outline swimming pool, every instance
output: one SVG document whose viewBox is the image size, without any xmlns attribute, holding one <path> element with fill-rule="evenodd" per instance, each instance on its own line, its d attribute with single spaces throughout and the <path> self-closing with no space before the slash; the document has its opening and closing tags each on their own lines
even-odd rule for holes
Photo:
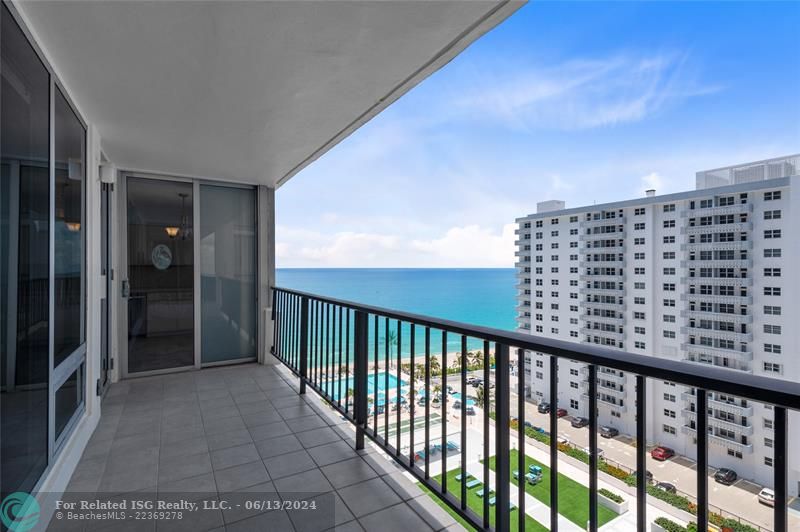
<svg viewBox="0 0 800 532">
<path fill-rule="evenodd" d="M 457 392 L 450 395 L 456 400 L 461 400 L 461 394 Z M 466 402 L 467 406 L 473 406 L 476 404 L 474 400 L 467 398 Z"/>
<path fill-rule="evenodd" d="M 385 401 L 385 396 L 384 392 L 386 385 L 388 375 L 388 386 L 390 394 L 390 400 L 394 400 L 398 384 L 398 378 L 391 373 L 383 372 L 377 372 L 377 404 L 382 405 Z M 354 378 L 351 377 L 347 379 L 338 379 L 330 382 L 330 394 L 334 400 L 339 399 L 339 389 L 341 381 L 341 399 L 344 400 L 348 389 L 355 389 Z M 368 390 L 368 397 L 375 398 L 376 386 L 375 372 L 370 372 L 367 382 Z M 400 378 L 399 383 L 401 391 L 408 383 Z M 321 389 L 325 390 L 324 382 Z"/>
</svg>

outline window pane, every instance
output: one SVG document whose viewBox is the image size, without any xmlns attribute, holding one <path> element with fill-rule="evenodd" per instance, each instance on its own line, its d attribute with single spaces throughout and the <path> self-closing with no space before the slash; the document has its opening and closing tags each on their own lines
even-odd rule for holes
<svg viewBox="0 0 800 532">
<path fill-rule="evenodd" d="M 83 273 L 85 224 L 83 203 L 85 176 L 85 130 L 61 93 L 56 89 L 55 102 L 55 261 L 54 366 L 58 366 L 67 357 L 84 341 L 84 278 Z"/>
<path fill-rule="evenodd" d="M 48 281 L 49 223 L 49 76 L 4 4 L 0 9 L 0 49 L 2 53 L 0 99 L 0 150 L 1 154 L 0 177 L 0 326 L 0 435 L 0 478 L 2 482 L 2 495 L 16 491 L 30 491 L 47 465 L 48 409 L 48 317 L 49 287 Z"/>
<path fill-rule="evenodd" d="M 202 362 L 207 363 L 256 356 L 256 272 L 255 201 L 254 190 L 203 185 L 200 192 L 201 206 L 201 246 Z"/>
<path fill-rule="evenodd" d="M 83 403 L 83 373 L 84 365 L 82 364 L 61 386 L 55 393 L 55 439 L 59 437 L 75 413 Z"/>
</svg>

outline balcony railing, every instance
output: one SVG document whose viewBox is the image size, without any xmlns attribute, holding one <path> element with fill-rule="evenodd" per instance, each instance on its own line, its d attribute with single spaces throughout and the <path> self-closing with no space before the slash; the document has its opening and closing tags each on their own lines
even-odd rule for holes
<svg viewBox="0 0 800 532">
<path fill-rule="evenodd" d="M 800 384 L 667 359 L 644 356 L 607 348 L 539 337 L 519 332 L 505 331 L 344 301 L 276 287 L 273 291 L 272 317 L 274 324 L 272 354 L 298 376 L 300 394 L 310 387 L 355 427 L 355 447 L 360 450 L 369 438 L 470 524 L 480 529 L 509 530 L 512 510 L 518 512 L 521 531 L 525 527 L 525 481 L 512 486 L 512 472 L 522 478 L 529 472 L 523 451 L 512 464 L 512 438 L 516 438 L 516 449 L 525 449 L 525 397 L 511 393 L 513 389 L 526 389 L 525 372 L 509 373 L 511 352 L 520 360 L 528 350 L 549 356 L 549 404 L 559 405 L 558 359 L 586 363 L 588 413 L 598 411 L 598 371 L 607 368 L 635 375 L 637 530 L 648 531 L 646 470 L 647 378 L 669 381 L 696 389 L 696 409 L 703 414 L 708 410 L 708 390 L 770 404 L 773 408 L 774 531 L 787 532 L 787 409 L 800 410 Z M 598 419 L 589 415 L 589 531 L 598 530 Z M 559 530 L 558 440 L 549 438 L 549 529 Z M 701 413 L 696 418 L 697 471 L 708 470 L 707 448 L 715 436 L 708 434 L 709 418 Z M 708 529 L 708 475 L 697 474 L 697 520 L 700 531 Z M 468 443 L 465 408 L 477 410 L 469 424 L 472 429 L 482 428 L 482 458 L 468 463 L 468 445 L 481 447 L 474 439 Z M 495 388 L 470 404 L 467 395 L 467 372 L 478 373 L 485 383 L 494 382 Z M 478 505 L 467 501 L 469 475 L 482 476 L 485 496 Z M 549 434 L 558 435 L 557 408 L 550 408 Z M 493 354 L 477 360 L 458 355 L 476 349 Z M 519 418 L 513 428 L 509 412 L 513 398 Z M 447 393 L 448 383 L 457 385 L 462 395 L 457 397 Z M 512 506 L 511 489 L 518 489 L 517 507 Z M 439 373 L 433 371 L 433 357 L 438 358 Z M 436 453 L 437 465 L 433 469 L 431 454 Z"/>
</svg>

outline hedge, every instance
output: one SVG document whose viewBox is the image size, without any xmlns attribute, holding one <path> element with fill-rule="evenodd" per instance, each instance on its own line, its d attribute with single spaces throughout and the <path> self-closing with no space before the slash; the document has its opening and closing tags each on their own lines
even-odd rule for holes
<svg viewBox="0 0 800 532">
<path fill-rule="evenodd" d="M 598 491 L 599 494 L 616 503 L 620 504 L 624 502 L 624 498 L 618 494 L 615 493 L 605 488 L 600 488 Z"/>
<path fill-rule="evenodd" d="M 688 527 L 685 527 L 665 517 L 660 517 L 656 519 L 653 522 L 663 528 L 667 532 L 696 532 L 696 523 L 689 523 Z"/>
</svg>

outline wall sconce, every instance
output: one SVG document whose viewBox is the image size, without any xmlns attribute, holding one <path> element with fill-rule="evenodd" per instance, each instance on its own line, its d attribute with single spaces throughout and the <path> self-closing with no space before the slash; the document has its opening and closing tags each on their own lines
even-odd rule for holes
<svg viewBox="0 0 800 532">
<path fill-rule="evenodd" d="M 65 224 L 67 229 L 71 232 L 79 232 L 81 228 L 81 223 L 79 222 L 66 222 Z"/>
<path fill-rule="evenodd" d="M 168 226 L 170 227 L 165 227 L 165 231 L 170 238 L 174 238 L 178 235 L 179 229 L 178 227 Z"/>
</svg>

